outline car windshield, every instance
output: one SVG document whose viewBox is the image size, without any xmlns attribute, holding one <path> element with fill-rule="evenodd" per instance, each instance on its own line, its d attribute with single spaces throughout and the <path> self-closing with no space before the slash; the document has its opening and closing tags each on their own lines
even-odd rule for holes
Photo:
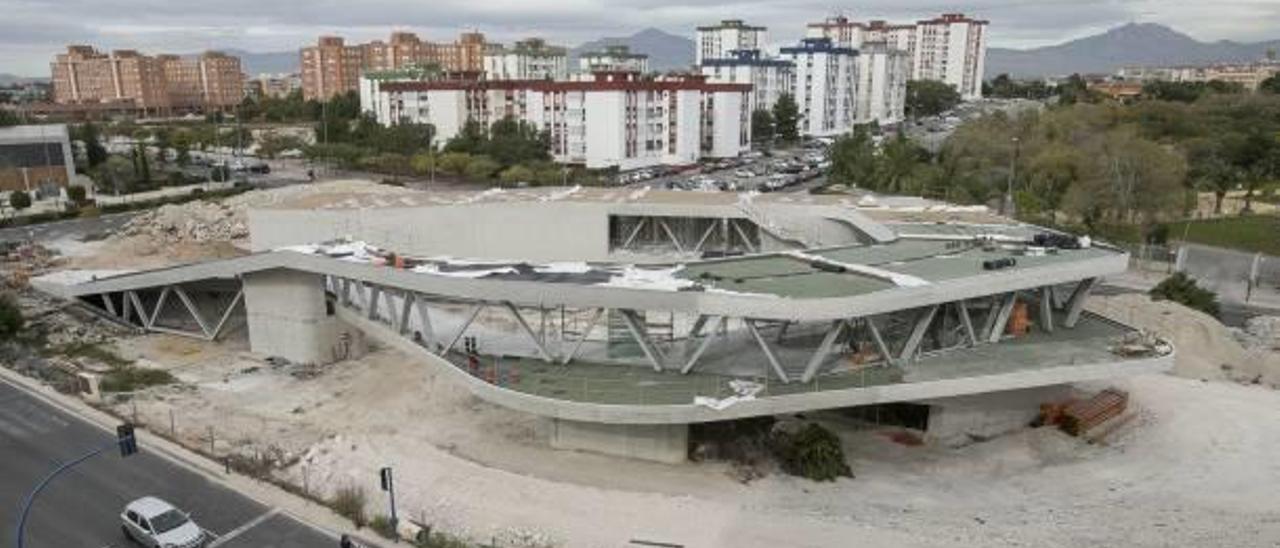
<svg viewBox="0 0 1280 548">
<path fill-rule="evenodd" d="M 164 533 L 177 528 L 188 522 L 188 518 L 176 510 L 170 510 L 151 518 L 150 521 L 155 533 L 159 534 Z"/>
</svg>

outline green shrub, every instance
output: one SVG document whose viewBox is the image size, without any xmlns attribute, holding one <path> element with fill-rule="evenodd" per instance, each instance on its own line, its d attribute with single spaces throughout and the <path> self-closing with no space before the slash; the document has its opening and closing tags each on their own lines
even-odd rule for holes
<svg viewBox="0 0 1280 548">
<path fill-rule="evenodd" d="M 399 537 L 396 527 L 388 516 L 378 514 L 373 517 L 368 524 L 369 528 L 381 536 L 388 539 L 398 539 Z"/>
<path fill-rule="evenodd" d="M 345 486 L 337 489 L 329 501 L 329 506 L 338 514 L 352 521 L 357 528 L 364 527 L 367 523 L 365 510 L 366 502 L 366 496 L 363 488 L 352 486 Z"/>
<path fill-rule="evenodd" d="M 1199 287 L 1194 279 L 1182 272 L 1177 272 L 1154 287 L 1150 292 L 1150 296 L 1155 300 L 1169 300 L 1206 313 L 1217 318 L 1220 310 L 1216 294 L 1209 290 Z"/>
<path fill-rule="evenodd" d="M 0 294 L 0 341 L 5 341 L 13 338 L 23 329 L 24 321 L 20 307 L 13 295 L 7 294 Z"/>
<path fill-rule="evenodd" d="M 100 387 L 103 392 L 130 392 L 154 386 L 176 383 L 176 379 L 167 371 L 157 369 L 141 368 L 130 365 L 128 366 L 116 366 L 103 376 Z"/>
<path fill-rule="evenodd" d="M 463 539 L 445 533 L 437 532 L 432 532 L 429 528 L 419 533 L 418 537 L 412 541 L 412 545 L 417 548 L 470 548 L 473 546 Z"/>
<path fill-rule="evenodd" d="M 9 202 L 10 206 L 19 211 L 31 207 L 32 203 L 32 198 L 27 192 L 21 191 L 12 191 L 9 196 Z"/>
<path fill-rule="evenodd" d="M 851 469 L 847 464 L 839 438 L 829 430 L 817 424 L 810 423 L 794 433 L 782 431 L 775 431 L 770 440 L 770 449 L 779 460 L 784 472 L 817 481 L 833 481 L 839 477 L 852 477 Z"/>
<path fill-rule="evenodd" d="M 121 357 L 113 352 L 97 344 L 80 341 L 56 347 L 50 349 L 50 354 L 60 355 L 70 358 L 86 358 L 94 360 L 115 368 L 125 368 L 131 366 L 134 362 Z"/>
<path fill-rule="evenodd" d="M 85 187 L 81 186 L 70 186 L 66 188 L 67 199 L 77 206 L 83 206 L 87 204 L 87 193 Z"/>
</svg>

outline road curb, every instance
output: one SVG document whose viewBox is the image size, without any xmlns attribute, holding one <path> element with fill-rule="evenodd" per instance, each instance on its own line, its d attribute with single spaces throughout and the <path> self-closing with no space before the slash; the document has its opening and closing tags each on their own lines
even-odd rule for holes
<svg viewBox="0 0 1280 548">
<path fill-rule="evenodd" d="M 349 522 L 326 507 L 293 494 L 270 483 L 237 474 L 226 475 L 223 465 L 145 429 L 139 429 L 136 433 L 140 448 L 201 476 L 211 482 L 226 488 L 312 528 L 337 542 L 340 536 L 352 528 Z M 4 381 L 25 393 L 55 408 L 81 419 L 113 436 L 120 419 L 90 405 L 79 398 L 62 394 L 40 381 L 23 375 L 6 367 L 0 367 L 0 381 Z M 389 542 L 360 535 L 358 539 L 363 545 L 381 548 L 394 548 Z"/>
</svg>

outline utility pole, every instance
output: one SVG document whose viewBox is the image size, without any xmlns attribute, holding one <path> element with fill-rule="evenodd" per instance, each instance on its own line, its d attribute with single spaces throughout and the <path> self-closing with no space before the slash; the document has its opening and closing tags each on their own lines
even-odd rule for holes
<svg viewBox="0 0 1280 548">
<path fill-rule="evenodd" d="M 1011 218 L 1015 215 L 1015 210 L 1013 196 L 1013 186 L 1016 175 L 1016 171 L 1017 163 L 1020 152 L 1020 140 L 1016 135 L 1011 139 L 1014 145 L 1014 152 L 1011 158 L 1010 170 L 1005 194 L 1001 209 L 1001 214 Z"/>
<path fill-rule="evenodd" d="M 388 492 L 389 500 L 390 520 L 393 530 L 398 531 L 398 520 L 396 511 L 394 485 L 391 467 L 384 467 L 380 469 L 380 480 L 381 490 Z"/>
</svg>

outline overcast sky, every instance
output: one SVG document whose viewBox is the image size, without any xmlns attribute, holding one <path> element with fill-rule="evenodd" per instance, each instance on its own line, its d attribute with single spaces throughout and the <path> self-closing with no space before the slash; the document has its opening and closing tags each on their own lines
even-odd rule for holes
<svg viewBox="0 0 1280 548">
<path fill-rule="evenodd" d="M 132 48 L 150 52 L 188 52 L 220 48 L 271 51 L 295 50 L 322 34 L 336 33 L 358 41 L 385 36 L 393 29 L 413 30 L 430 39 L 449 40 L 461 29 L 478 29 L 499 42 L 534 35 L 568 46 L 601 37 L 626 35 L 650 26 L 692 37 L 694 26 L 733 17 L 768 26 L 772 42 L 786 42 L 801 36 L 805 23 L 839 12 L 857 20 L 883 19 L 908 21 L 944 12 L 959 11 L 989 20 L 992 46 L 1023 48 L 1056 43 L 1133 21 L 1164 23 L 1201 40 L 1255 41 L 1280 38 L 1280 0 L 962 0 L 952 4 L 941 0 L 867 0 L 860 2 L 805 0 L 322 0 L 311 1 L 255 0 L 0 0 L 0 72 L 47 77 L 52 56 L 69 43 L 88 43 L 104 48 Z"/>
</svg>

